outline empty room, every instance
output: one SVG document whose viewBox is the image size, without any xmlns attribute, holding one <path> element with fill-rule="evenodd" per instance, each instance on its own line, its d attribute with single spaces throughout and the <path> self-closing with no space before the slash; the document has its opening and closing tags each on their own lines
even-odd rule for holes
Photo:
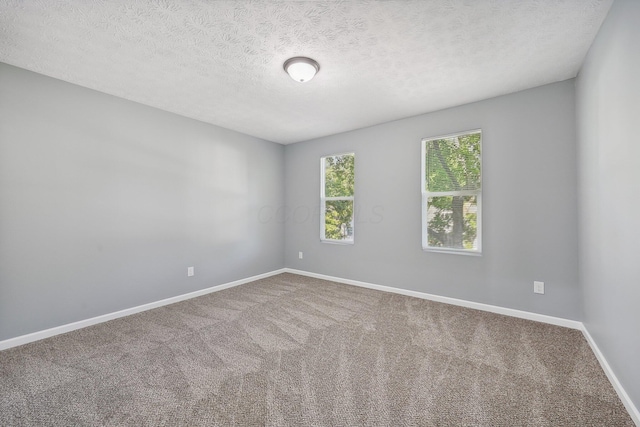
<svg viewBox="0 0 640 427">
<path fill-rule="evenodd" d="M 640 240 L 640 154 L 636 126 L 640 116 L 640 2 L 636 0 L 330 0 L 285 1 L 281 0 L 0 0 L 0 425 L 5 426 L 640 426 L 640 265 L 637 245 Z"/>
</svg>

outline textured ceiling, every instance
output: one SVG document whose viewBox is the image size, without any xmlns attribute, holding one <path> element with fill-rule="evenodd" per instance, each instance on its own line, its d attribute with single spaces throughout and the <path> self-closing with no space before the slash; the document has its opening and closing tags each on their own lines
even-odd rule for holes
<svg viewBox="0 0 640 427">
<path fill-rule="evenodd" d="M 467 103 L 574 77 L 613 0 L 476 0 L 330 1 L 80 0 L 0 0 L 0 61 L 151 106 L 280 143 L 292 143 Z M 314 58 L 322 65 L 318 76 L 304 85 L 291 80 L 281 66 L 287 58 L 300 55 Z"/>
</svg>

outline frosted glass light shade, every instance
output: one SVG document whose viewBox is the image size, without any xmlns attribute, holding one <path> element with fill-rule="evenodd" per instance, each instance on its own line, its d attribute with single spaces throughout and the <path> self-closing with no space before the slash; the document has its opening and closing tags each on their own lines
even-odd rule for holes
<svg viewBox="0 0 640 427">
<path fill-rule="evenodd" d="M 319 70 L 319 65 L 314 59 L 303 57 L 295 57 L 289 59 L 285 62 L 283 67 L 293 80 L 300 82 L 307 82 L 313 78 Z"/>
</svg>

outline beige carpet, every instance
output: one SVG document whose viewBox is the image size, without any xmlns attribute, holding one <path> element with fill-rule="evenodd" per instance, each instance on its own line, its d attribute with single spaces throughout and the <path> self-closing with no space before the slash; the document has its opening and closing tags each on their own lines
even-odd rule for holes
<svg viewBox="0 0 640 427">
<path fill-rule="evenodd" d="M 0 426 L 44 425 L 221 426 L 231 425 L 396 426 L 634 426 L 580 331 L 289 274 L 284 274 L 0 352 Z"/>
</svg>

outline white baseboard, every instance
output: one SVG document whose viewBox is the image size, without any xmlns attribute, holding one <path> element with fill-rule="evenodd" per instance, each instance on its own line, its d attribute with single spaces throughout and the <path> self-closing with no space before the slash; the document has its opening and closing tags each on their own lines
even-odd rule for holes
<svg viewBox="0 0 640 427">
<path fill-rule="evenodd" d="M 342 283 L 388 292 L 394 293 L 460 306 L 514 317 L 546 323 L 578 330 L 582 330 L 583 326 L 582 322 L 540 314 L 513 309 L 481 303 L 459 299 L 392 287 L 336 277 L 288 268 L 284 268 L 286 272 Z"/>
<path fill-rule="evenodd" d="M 173 297 L 64 325 L 5 340 L 0 342 L 0 351 L 89 326 L 148 310 L 182 301 L 283 273 L 290 273 L 377 290 L 405 295 L 489 312 L 581 330 L 600 364 L 634 422 L 640 427 L 640 413 L 622 386 L 595 342 L 582 322 L 518 310 L 464 300 L 386 286 L 287 268 L 277 270 Z"/>
<path fill-rule="evenodd" d="M 637 426 L 640 426 L 640 411 L 635 406 L 621 384 L 594 340 L 584 325 L 583 324 L 582 332 L 608 378 L 631 417 Z"/>
<path fill-rule="evenodd" d="M 0 350 L 3 350 L 75 330 L 122 317 L 189 299 L 261 279 L 283 273 L 285 269 L 277 270 L 235 281 L 184 294 L 122 310 L 67 324 L 36 332 L 0 341 Z"/>
<path fill-rule="evenodd" d="M 593 339 L 582 322 L 534 313 L 464 300 L 430 294 L 358 281 L 300 270 L 285 268 L 285 272 L 341 283 L 394 293 L 475 309 L 530 320 L 576 329 L 582 332 L 611 383 L 635 424 L 640 427 L 640 414 L 614 373 Z"/>
</svg>

